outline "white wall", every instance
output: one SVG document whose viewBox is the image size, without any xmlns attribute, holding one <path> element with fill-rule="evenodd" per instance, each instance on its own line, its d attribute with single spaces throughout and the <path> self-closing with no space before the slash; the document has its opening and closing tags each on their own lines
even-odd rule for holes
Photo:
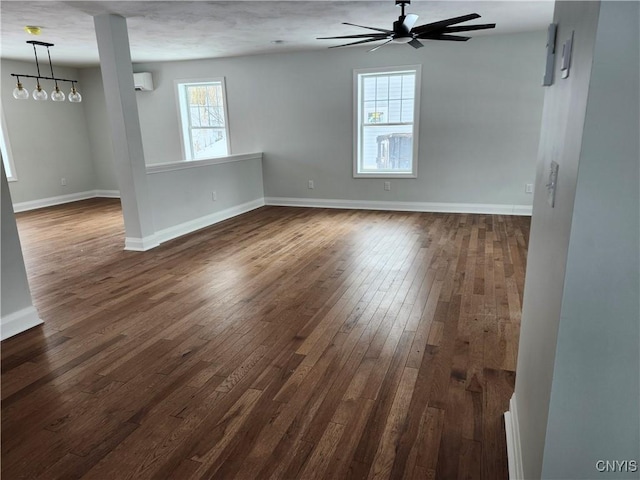
<svg viewBox="0 0 640 480">
<path fill-rule="evenodd" d="M 1 256 L 0 260 L 1 268 L 0 323 L 0 336 L 2 340 L 41 323 L 36 310 L 33 304 L 22 253 L 21 246 L 4 168 L 2 164 L 1 169 L 1 237 L 0 242 Z"/>
<path fill-rule="evenodd" d="M 524 478 L 531 479 L 541 478 L 541 472 L 558 329 L 579 160 L 599 6 L 598 2 L 572 2 L 556 2 L 554 21 L 558 24 L 557 41 L 559 45 L 558 52 L 562 51 L 562 44 L 574 29 L 575 37 L 570 76 L 566 79 L 560 79 L 560 55 L 556 56 L 554 85 L 545 88 L 545 95 L 535 188 L 532 222 L 529 243 L 515 389 L 524 473 Z M 547 203 L 545 186 L 551 161 L 560 163 L 555 208 L 551 208 Z"/>
<path fill-rule="evenodd" d="M 640 172 L 639 122 L 640 102 L 640 8 L 637 2 L 605 2 L 601 3 L 584 129 L 568 253 L 543 463 L 543 478 L 640 478 L 640 465 L 635 471 L 600 473 L 596 468 L 597 460 L 634 460 L 640 464 L 640 397 L 638 374 L 640 369 L 640 308 L 638 303 L 640 288 L 640 222 L 639 176 Z"/>
<path fill-rule="evenodd" d="M 181 161 L 181 152 L 174 86 L 175 79 L 222 76 L 226 78 L 232 153 L 264 152 L 264 189 L 267 197 L 309 197 L 327 199 L 375 200 L 530 205 L 533 197 L 524 193 L 524 183 L 533 183 L 544 90 L 540 85 L 543 72 L 546 37 L 544 32 L 477 37 L 464 44 L 449 42 L 431 42 L 418 51 L 404 45 L 388 46 L 374 53 L 358 48 L 182 62 L 137 64 L 133 71 L 151 71 L 156 90 L 137 94 L 147 164 Z M 352 179 L 352 73 L 354 68 L 410 64 L 423 63 L 419 179 L 392 180 L 392 192 L 383 192 L 381 179 Z M 309 178 L 315 181 L 315 190 L 306 189 Z"/>
<path fill-rule="evenodd" d="M 9 73 L 21 73 L 36 74 L 35 64 L 1 59 L 2 77 L 0 81 L 2 106 L 5 114 L 9 139 L 13 155 L 18 181 L 9 183 L 13 202 L 23 202 L 87 191 L 95 189 L 95 176 L 83 104 L 66 102 L 55 103 L 51 101 L 37 102 L 32 99 L 26 100 L 15 100 L 12 95 L 16 80 Z M 56 67 L 56 77 L 78 79 L 78 69 Z M 34 79 L 21 79 L 25 87 L 31 92 L 35 87 Z M 40 82 L 50 95 L 54 85 L 52 81 L 44 80 Z M 70 83 L 59 84 L 67 95 L 70 88 Z M 67 186 L 61 186 L 61 178 L 66 178 Z M 41 65 L 41 71 L 49 67 Z M 83 85 L 78 85 L 81 92 Z"/>
<path fill-rule="evenodd" d="M 554 21 L 558 24 L 557 41 L 559 53 L 565 40 L 575 31 L 570 77 L 560 79 L 560 55 L 556 57 L 555 83 L 546 89 L 525 284 L 519 352 L 514 399 L 517 407 L 524 478 L 625 478 L 619 472 L 607 476 L 595 470 L 595 459 L 611 460 L 638 459 L 638 220 L 638 4 L 626 4 L 627 11 L 617 11 L 625 2 L 602 2 L 604 20 L 599 24 L 600 2 L 556 2 Z M 551 160 L 559 163 L 555 208 L 548 206 L 545 187 Z"/>
</svg>

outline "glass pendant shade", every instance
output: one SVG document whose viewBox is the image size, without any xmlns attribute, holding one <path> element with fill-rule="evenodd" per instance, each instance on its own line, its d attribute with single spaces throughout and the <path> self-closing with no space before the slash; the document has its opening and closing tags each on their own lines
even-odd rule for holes
<svg viewBox="0 0 640 480">
<path fill-rule="evenodd" d="M 38 83 L 36 90 L 33 91 L 32 96 L 34 100 L 40 101 L 44 101 L 48 99 L 48 95 L 46 91 L 42 89 L 42 88 Z"/>
<path fill-rule="evenodd" d="M 73 86 L 68 96 L 69 102 L 76 103 L 78 103 L 82 101 L 82 97 L 80 93 L 76 90 L 75 86 Z"/>
<path fill-rule="evenodd" d="M 65 94 L 60 90 L 58 86 L 56 86 L 54 91 L 51 94 L 51 100 L 55 102 L 61 102 L 65 100 Z"/>
<path fill-rule="evenodd" d="M 22 84 L 23 83 L 18 82 L 16 87 L 13 91 L 13 97 L 16 99 L 21 99 L 25 100 L 29 98 L 29 91 L 24 88 Z"/>
</svg>

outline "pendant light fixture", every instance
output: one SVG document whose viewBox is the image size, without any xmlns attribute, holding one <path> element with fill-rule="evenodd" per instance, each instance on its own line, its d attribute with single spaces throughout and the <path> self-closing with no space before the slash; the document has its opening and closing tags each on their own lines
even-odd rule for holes
<svg viewBox="0 0 640 480">
<path fill-rule="evenodd" d="M 68 96 L 70 103 L 78 103 L 82 101 L 82 97 L 76 87 L 77 80 L 67 79 L 55 77 L 53 69 L 49 47 L 55 46 L 54 44 L 32 40 L 25 42 L 33 46 L 35 61 L 36 63 L 37 75 L 21 74 L 12 73 L 11 76 L 15 77 L 17 82 L 16 87 L 13 91 L 13 95 L 15 99 L 25 100 L 29 98 L 29 91 L 25 88 L 20 80 L 20 77 L 31 78 L 36 78 L 36 87 L 32 93 L 33 100 L 42 101 L 47 100 L 49 96 L 40 83 L 40 80 L 53 80 L 55 84 L 54 89 L 51 93 L 51 100 L 55 102 L 63 102 L 65 99 L 65 94 L 59 87 L 58 82 L 68 82 L 72 84 L 71 90 Z M 46 47 L 49 61 L 51 76 L 42 76 L 40 70 L 36 46 Z"/>
</svg>

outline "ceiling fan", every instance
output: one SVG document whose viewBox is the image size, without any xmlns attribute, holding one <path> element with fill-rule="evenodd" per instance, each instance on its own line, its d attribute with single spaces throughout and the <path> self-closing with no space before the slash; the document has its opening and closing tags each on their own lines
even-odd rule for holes
<svg viewBox="0 0 640 480">
<path fill-rule="evenodd" d="M 467 41 L 470 37 L 450 34 L 452 33 L 495 28 L 495 24 L 484 24 L 460 26 L 451 26 L 481 17 L 478 13 L 474 13 L 418 26 L 414 26 L 418 19 L 418 15 L 412 14 L 405 15 L 405 5 L 410 4 L 410 0 L 396 0 L 396 6 L 401 5 L 401 14 L 397 21 L 393 22 L 393 30 L 365 26 L 344 22 L 342 24 L 373 30 L 381 33 L 373 33 L 332 37 L 320 37 L 316 39 L 363 39 L 350 43 L 329 47 L 334 48 L 380 41 L 385 41 L 368 51 L 372 52 L 389 43 L 407 43 L 416 49 L 424 46 L 421 40 Z"/>
</svg>

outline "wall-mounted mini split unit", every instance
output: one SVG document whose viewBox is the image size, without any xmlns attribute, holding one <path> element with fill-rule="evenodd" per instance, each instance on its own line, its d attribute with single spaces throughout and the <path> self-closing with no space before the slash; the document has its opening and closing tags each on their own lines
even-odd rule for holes
<svg viewBox="0 0 640 480">
<path fill-rule="evenodd" d="M 152 74 L 149 72 L 143 72 L 141 73 L 134 73 L 134 86 L 136 91 L 153 91 L 154 87 L 153 86 Z"/>
</svg>

